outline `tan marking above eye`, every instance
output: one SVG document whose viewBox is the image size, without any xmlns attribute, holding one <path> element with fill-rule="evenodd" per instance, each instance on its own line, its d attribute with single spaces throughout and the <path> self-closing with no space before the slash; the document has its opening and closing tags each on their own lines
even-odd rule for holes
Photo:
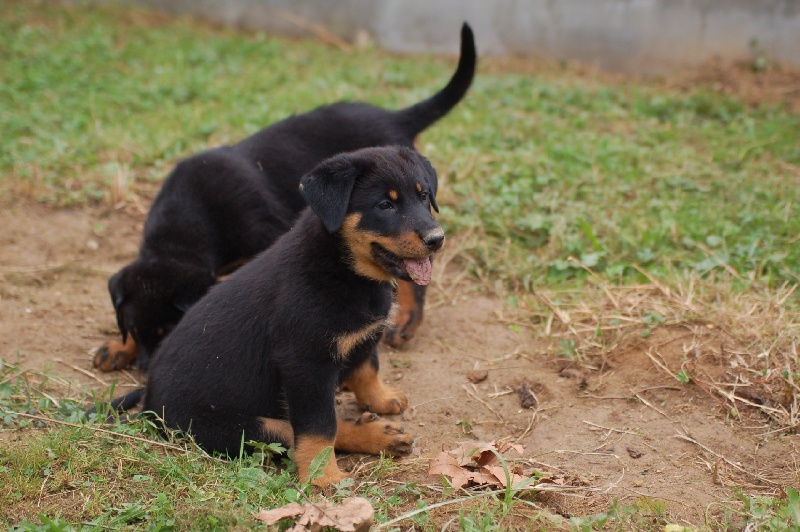
<svg viewBox="0 0 800 532">
<path fill-rule="evenodd" d="M 422 192 L 422 186 L 418 183 L 416 183 L 416 188 L 418 192 Z"/>
<path fill-rule="evenodd" d="M 388 193 L 389 197 L 394 201 L 397 201 L 399 197 L 399 195 L 397 191 L 395 190 L 389 190 Z"/>
</svg>

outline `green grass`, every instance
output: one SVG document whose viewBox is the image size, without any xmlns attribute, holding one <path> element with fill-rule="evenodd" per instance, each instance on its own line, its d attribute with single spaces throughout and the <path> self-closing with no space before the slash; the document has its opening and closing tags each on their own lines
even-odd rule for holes
<svg viewBox="0 0 800 532">
<path fill-rule="evenodd" d="M 800 191 L 800 117 L 772 104 L 752 108 L 733 98 L 699 90 L 682 93 L 649 85 L 591 82 L 569 72 L 546 71 L 537 75 L 480 72 L 466 100 L 422 138 L 421 149 L 440 171 L 441 222 L 459 247 L 458 261 L 481 280 L 498 280 L 515 289 L 587 287 L 587 268 L 613 284 L 641 282 L 640 270 L 669 281 L 693 274 L 713 283 L 732 283 L 737 289 L 797 282 L 800 269 Z M 177 159 L 208 147 L 236 141 L 285 116 L 342 99 L 363 100 L 393 108 L 415 103 L 444 85 L 456 64 L 453 58 L 394 56 L 371 48 L 343 51 L 316 43 L 243 33 L 128 8 L 56 5 L 0 0 L 0 205 L 19 198 L 72 207 L 113 204 L 121 175 L 132 183 L 121 195 L 151 194 Z M 40 415 L 79 425 L 84 397 L 59 397 L 56 407 L 41 378 L 35 384 L 8 363 L 0 365 L 0 425 L 25 430 L 24 442 L 0 446 L 0 486 L 1 524 L 32 530 L 121 527 L 163 529 L 254 527 L 252 511 L 302 497 L 290 474 L 249 457 L 223 463 L 203 456 L 189 443 L 177 441 L 168 448 L 129 437 L 152 437 L 152 428 L 141 422 L 112 428 L 118 435 L 101 435 L 85 427 L 51 425 L 42 431 Z M 611 524 L 660 528 L 669 521 L 655 501 L 641 501 L 640 506 L 613 507 L 606 513 L 568 522 L 546 515 L 536 523 L 584 529 Z M 356 492 L 371 498 L 383 522 L 414 508 L 421 495 L 432 506 L 442 497 L 413 485 L 385 485 L 367 480 L 356 485 Z M 464 529 L 486 530 L 512 524 L 513 514 L 539 515 L 522 502 L 490 497 L 449 515 Z M 795 491 L 785 499 L 741 498 L 746 517 L 769 526 L 798 521 Z M 579 355 L 575 340 L 563 339 L 558 355 L 572 360 Z M 433 517 L 424 511 L 400 525 L 435 526 Z M 390 461 L 378 461 L 372 474 L 379 480 L 392 466 Z M 656 311 L 643 318 L 648 331 L 664 321 Z"/>
<path fill-rule="evenodd" d="M 702 92 L 673 93 L 640 85 L 588 86 L 572 75 L 479 74 L 467 99 L 442 123 L 425 134 L 422 147 L 442 173 L 442 221 L 453 236 L 475 232 L 482 237 L 464 251 L 477 273 L 528 287 L 586 276 L 580 263 L 615 280 L 639 279 L 634 264 L 660 275 L 694 271 L 770 282 L 796 281 L 800 265 L 800 247 L 792 244 L 800 232 L 800 204 L 796 182 L 800 169 L 800 116 L 771 105 L 753 109 L 730 97 Z M 357 99 L 391 107 L 408 105 L 432 93 L 446 81 L 455 65 L 453 59 L 396 57 L 370 49 L 345 52 L 313 42 L 292 42 L 256 34 L 243 34 L 135 11 L 105 8 L 66 8 L 5 1 L 0 26 L 0 80 L 0 129 L 0 169 L 4 180 L 48 203 L 71 205 L 105 200 L 119 171 L 140 183 L 161 180 L 177 159 L 213 145 L 233 142 L 280 118 L 340 99 Z"/>
</svg>

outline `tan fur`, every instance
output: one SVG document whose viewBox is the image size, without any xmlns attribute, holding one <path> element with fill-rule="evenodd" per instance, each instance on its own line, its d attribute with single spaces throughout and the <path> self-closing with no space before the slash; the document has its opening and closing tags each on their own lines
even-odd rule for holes
<svg viewBox="0 0 800 532">
<path fill-rule="evenodd" d="M 405 258 L 422 259 L 429 256 L 430 252 L 416 233 L 410 232 L 398 237 L 388 237 L 369 231 L 362 230 L 357 227 L 361 217 L 359 213 L 354 213 L 346 216 L 341 229 L 341 233 L 352 254 L 352 266 L 355 272 L 362 276 L 380 281 L 391 281 L 393 276 L 373 260 L 371 243 L 376 243 L 397 256 Z"/>
<path fill-rule="evenodd" d="M 386 320 L 381 320 L 368 325 L 362 329 L 354 332 L 342 334 L 336 338 L 336 343 L 338 352 L 340 359 L 346 358 L 354 348 L 380 331 L 386 324 Z"/>
<path fill-rule="evenodd" d="M 129 334 L 124 344 L 116 341 L 110 341 L 106 344 L 105 348 L 101 348 L 96 354 L 93 362 L 94 366 L 102 371 L 107 372 L 126 367 L 138 358 L 138 348 L 132 335 Z"/>
<path fill-rule="evenodd" d="M 298 476 L 301 482 L 306 482 L 308 478 L 311 462 L 325 447 L 334 447 L 335 441 L 320 436 L 304 435 L 300 435 L 297 439 L 294 454 L 294 458 L 298 468 Z M 335 454 L 332 454 L 330 461 L 324 467 L 322 476 L 312 481 L 312 484 L 324 488 L 331 484 L 339 482 L 347 476 L 339 469 L 336 461 Z"/>
<path fill-rule="evenodd" d="M 381 414 L 397 414 L 402 412 L 408 407 L 408 401 L 404 393 L 384 384 L 379 378 L 375 369 L 368 359 L 359 367 L 355 369 L 343 384 L 355 394 L 359 409 Z"/>
<path fill-rule="evenodd" d="M 269 418 L 263 418 L 261 419 L 263 430 L 268 433 L 275 436 L 279 441 L 281 443 L 285 442 L 291 445 L 294 440 L 294 433 L 290 423 L 286 420 Z"/>
<path fill-rule="evenodd" d="M 397 191 L 395 190 L 389 190 L 388 194 L 389 196 L 393 201 L 397 201 L 399 197 L 399 195 Z"/>
<path fill-rule="evenodd" d="M 345 452 L 367 453 L 377 455 L 383 452 L 397 456 L 408 452 L 396 452 L 399 444 L 404 443 L 410 447 L 412 437 L 404 433 L 403 429 L 395 423 L 387 422 L 372 414 L 364 413 L 359 420 L 355 422 L 339 419 L 336 440 L 336 449 Z"/>
</svg>

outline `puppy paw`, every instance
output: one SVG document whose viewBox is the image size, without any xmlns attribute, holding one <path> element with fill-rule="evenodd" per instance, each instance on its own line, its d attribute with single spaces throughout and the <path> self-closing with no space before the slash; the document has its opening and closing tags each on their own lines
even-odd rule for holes
<svg viewBox="0 0 800 532">
<path fill-rule="evenodd" d="M 117 342 L 110 342 L 100 347 L 96 352 L 93 362 L 93 366 L 103 372 L 107 372 L 124 369 L 132 365 L 138 356 L 136 352 L 131 353 L 124 345 Z"/>
<path fill-rule="evenodd" d="M 409 455 L 412 449 L 413 439 L 411 435 L 406 433 L 403 427 L 396 423 L 382 420 L 376 420 L 366 428 L 364 436 L 366 445 L 369 449 L 371 454 L 379 454 L 382 452 L 395 457 Z"/>
<path fill-rule="evenodd" d="M 312 480 L 311 484 L 316 487 L 324 490 L 348 477 L 348 475 L 337 468 L 332 469 L 326 468 L 322 476 Z"/>
<path fill-rule="evenodd" d="M 345 451 L 372 454 L 377 455 L 383 453 L 396 457 L 408 455 L 412 451 L 413 437 L 405 432 L 404 428 L 399 424 L 385 420 L 373 413 L 365 412 L 354 422 L 340 422 L 336 442 L 336 448 Z"/>
<path fill-rule="evenodd" d="M 399 414 L 406 410 L 408 406 L 408 400 L 405 394 L 398 389 L 381 384 L 369 390 L 360 397 L 356 394 L 358 405 L 362 410 L 378 414 Z"/>
</svg>

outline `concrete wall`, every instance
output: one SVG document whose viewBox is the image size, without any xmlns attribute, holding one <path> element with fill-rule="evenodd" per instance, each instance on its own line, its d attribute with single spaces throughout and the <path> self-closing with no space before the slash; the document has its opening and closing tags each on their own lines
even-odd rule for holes
<svg viewBox="0 0 800 532">
<path fill-rule="evenodd" d="M 308 36 L 310 32 L 287 20 L 287 12 L 300 17 L 302 21 L 323 26 L 339 37 L 352 42 L 359 31 L 366 31 L 381 46 L 394 51 L 409 52 L 428 51 L 454 53 L 458 50 L 458 31 L 462 21 L 467 20 L 474 28 L 480 54 L 512 54 L 582 61 L 613 70 L 660 73 L 700 64 L 713 58 L 729 61 L 755 59 L 751 41 L 769 58 L 796 68 L 800 66 L 800 0 L 128 0 L 176 13 L 189 13 L 212 20 L 246 28 Z"/>
</svg>

